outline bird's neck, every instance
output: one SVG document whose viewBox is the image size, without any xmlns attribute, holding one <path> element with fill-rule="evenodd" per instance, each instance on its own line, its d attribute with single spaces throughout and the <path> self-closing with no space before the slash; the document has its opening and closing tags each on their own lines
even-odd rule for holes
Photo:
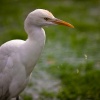
<svg viewBox="0 0 100 100">
<path fill-rule="evenodd" d="M 38 26 L 32 25 L 28 25 L 30 24 L 26 25 L 28 24 L 25 25 L 25 30 L 28 35 L 28 39 L 32 41 L 43 42 L 45 39 L 45 33 L 44 29 Z"/>
<path fill-rule="evenodd" d="M 29 75 L 32 71 L 37 61 L 40 56 L 40 55 L 45 43 L 45 33 L 43 29 L 41 27 L 31 26 L 29 28 L 29 26 L 25 28 L 26 31 L 28 35 L 28 38 L 25 43 L 23 47 L 23 48 L 25 52 L 23 52 L 21 53 L 23 57 L 23 62 L 26 68 L 27 74 Z"/>
</svg>

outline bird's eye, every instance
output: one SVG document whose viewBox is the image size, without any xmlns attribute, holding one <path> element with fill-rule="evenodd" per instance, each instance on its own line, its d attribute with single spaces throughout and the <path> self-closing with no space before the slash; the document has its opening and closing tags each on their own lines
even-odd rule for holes
<svg viewBox="0 0 100 100">
<path fill-rule="evenodd" d="M 46 17 L 43 19 L 46 20 L 46 21 L 50 19 Z"/>
</svg>

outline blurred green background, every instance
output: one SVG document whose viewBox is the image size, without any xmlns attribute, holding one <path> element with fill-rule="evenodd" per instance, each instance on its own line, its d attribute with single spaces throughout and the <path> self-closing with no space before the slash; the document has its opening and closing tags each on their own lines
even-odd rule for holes
<svg viewBox="0 0 100 100">
<path fill-rule="evenodd" d="M 50 11 L 54 14 L 54 16 L 58 18 L 66 21 L 74 25 L 76 29 L 72 29 L 67 27 L 62 26 L 58 26 L 44 27 L 46 34 L 47 38 L 45 47 L 37 65 L 36 66 L 33 71 L 32 77 L 27 87 L 23 92 L 21 95 L 24 100 L 100 100 L 100 0 L 46 0 L 0 0 L 0 44 L 2 44 L 7 41 L 13 39 L 22 39 L 26 40 L 27 36 L 24 30 L 24 21 L 28 13 L 38 8 L 46 9 Z"/>
</svg>

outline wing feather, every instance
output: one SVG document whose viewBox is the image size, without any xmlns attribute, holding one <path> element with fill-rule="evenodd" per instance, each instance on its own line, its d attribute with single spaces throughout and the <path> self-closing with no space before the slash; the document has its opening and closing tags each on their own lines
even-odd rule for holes
<svg viewBox="0 0 100 100">
<path fill-rule="evenodd" d="M 9 94 L 9 89 L 13 76 L 13 71 L 14 67 L 12 55 L 16 50 L 17 47 L 18 49 L 18 46 L 24 42 L 19 40 L 13 40 L 15 41 L 10 41 L 4 44 L 0 47 L 0 100 L 7 100 L 5 99 L 9 98 L 10 92 Z"/>
</svg>

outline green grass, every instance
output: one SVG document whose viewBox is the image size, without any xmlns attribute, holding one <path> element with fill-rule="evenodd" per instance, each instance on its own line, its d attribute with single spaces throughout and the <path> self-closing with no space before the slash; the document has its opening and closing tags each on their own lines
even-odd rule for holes
<svg viewBox="0 0 100 100">
<path fill-rule="evenodd" d="M 27 14 L 33 10 L 38 8 L 42 8 L 46 9 L 50 11 L 58 18 L 67 21 L 75 26 L 75 29 L 73 29 L 61 26 L 57 26 L 45 27 L 46 34 L 47 38 L 45 47 L 41 57 L 33 72 L 31 84 L 27 88 L 22 94 L 22 97 L 26 100 L 35 100 L 37 97 L 37 100 L 99 100 L 100 98 L 100 79 L 99 81 L 100 71 L 100 0 L 83 0 L 85 1 L 77 0 L 53 0 L 55 1 L 49 0 L 38 0 L 34 1 L 24 0 L 5 0 L 1 0 L 0 3 L 0 44 L 2 44 L 7 41 L 12 39 L 16 39 L 16 38 L 25 40 L 27 36 L 24 30 L 23 26 L 24 19 L 26 18 Z M 55 82 L 59 83 L 55 85 L 54 86 Z M 29 96 L 25 94 L 30 94 Z"/>
</svg>

